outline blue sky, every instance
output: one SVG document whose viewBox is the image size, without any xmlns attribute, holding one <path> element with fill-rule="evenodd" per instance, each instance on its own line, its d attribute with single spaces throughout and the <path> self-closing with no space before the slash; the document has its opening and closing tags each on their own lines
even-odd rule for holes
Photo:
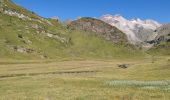
<svg viewBox="0 0 170 100">
<path fill-rule="evenodd" d="M 170 0 L 12 0 L 19 5 L 23 6 L 23 7 L 35 12 L 36 13 L 41 16 L 48 18 L 50 17 L 57 16 L 62 20 L 70 19 L 74 19 L 78 17 L 78 16 L 85 17 L 99 17 L 105 14 L 113 14 L 111 15 L 119 14 L 123 16 L 128 19 L 135 18 L 148 19 L 152 19 L 157 20 L 157 21 L 162 23 L 166 23 L 170 22 Z"/>
</svg>

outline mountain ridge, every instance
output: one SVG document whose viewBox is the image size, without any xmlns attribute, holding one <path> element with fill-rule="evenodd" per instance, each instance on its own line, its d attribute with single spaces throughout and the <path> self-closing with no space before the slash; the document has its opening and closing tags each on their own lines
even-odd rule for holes
<svg viewBox="0 0 170 100">
<path fill-rule="evenodd" d="M 90 31 L 94 32 L 98 35 L 104 37 L 106 40 L 111 41 L 114 43 L 124 43 L 122 42 L 126 43 L 128 42 L 127 37 L 126 38 L 125 34 L 115 27 L 100 20 L 93 18 L 88 17 L 85 17 L 81 18 L 77 20 L 71 22 L 68 26 L 69 29 L 82 30 L 86 31 Z"/>
<path fill-rule="evenodd" d="M 103 15 L 100 19 L 111 25 L 116 27 L 125 33 L 126 33 L 127 36 L 130 42 L 134 44 L 146 41 L 150 35 L 151 34 L 159 27 L 162 25 L 157 22 L 153 20 L 142 20 L 138 18 L 129 20 L 126 19 L 120 15 L 111 15 L 107 14 L 109 15 Z"/>
</svg>

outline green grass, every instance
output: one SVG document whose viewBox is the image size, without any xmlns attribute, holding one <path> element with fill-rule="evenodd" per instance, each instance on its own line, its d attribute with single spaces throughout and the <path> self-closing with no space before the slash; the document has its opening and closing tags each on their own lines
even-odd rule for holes
<svg viewBox="0 0 170 100">
<path fill-rule="evenodd" d="M 109 59 L 112 58 L 120 58 L 139 57 L 143 57 L 145 54 L 141 51 L 137 51 L 133 46 L 117 45 L 109 41 L 107 41 L 100 37 L 95 35 L 95 33 L 90 32 L 76 31 L 72 31 L 65 28 L 58 22 L 55 23 L 55 25 L 49 26 L 49 25 L 33 21 L 25 21 L 20 19 L 16 17 L 12 17 L 7 15 L 1 14 L 0 17 L 0 49 L 1 47 L 0 54 L 1 58 L 8 59 L 6 58 L 15 59 L 41 59 L 42 54 L 43 55 L 47 56 L 48 59 L 55 59 L 66 58 L 70 59 L 75 58 L 105 58 Z M 58 39 L 48 37 L 44 34 L 35 32 L 38 31 L 31 26 L 35 24 L 43 28 L 42 30 L 46 31 L 48 33 L 55 34 L 60 37 L 65 39 L 67 40 L 63 43 Z M 35 51 L 32 53 L 22 53 L 16 52 L 11 48 L 15 46 L 21 47 L 25 48 L 32 49 Z M 22 35 L 22 38 L 19 38 L 18 35 Z M 31 40 L 31 43 L 27 42 Z"/>
<path fill-rule="evenodd" d="M 170 94 L 169 88 L 170 72 L 169 67 L 170 65 L 169 56 L 150 56 L 141 51 L 137 50 L 134 46 L 122 44 L 120 45 L 107 41 L 91 32 L 77 31 L 69 30 L 61 25 L 61 23 L 54 20 L 48 19 L 53 25 L 47 24 L 46 20 L 41 22 L 35 21 L 23 20 L 13 16 L 9 16 L 1 13 L 0 16 L 0 83 L 0 100 L 114 100 L 170 100 Z M 5 0 L 8 9 L 13 9 L 19 13 L 22 13 L 31 18 L 41 20 L 41 18 L 31 12 Z M 22 53 L 18 52 L 13 49 L 14 46 L 27 48 L 35 50 L 31 53 Z M 59 39 L 55 38 L 50 38 L 43 34 L 36 31 L 43 31 L 66 39 L 67 41 L 63 42 Z M 122 69 L 117 66 L 121 64 L 127 64 L 130 66 L 126 69 Z M 41 27 L 41 30 L 33 28 L 31 27 L 35 24 Z M 46 56 L 46 58 L 42 58 L 42 56 Z"/>
<path fill-rule="evenodd" d="M 170 99 L 169 80 L 170 73 L 169 66 L 170 62 L 168 60 L 170 57 L 155 57 L 155 60 L 153 64 L 152 58 L 138 59 L 131 59 L 121 60 L 117 59 L 109 60 L 74 60 L 70 61 L 60 60 L 50 60 L 46 61 L 38 60 L 37 61 L 33 60 L 13 60 L 5 61 L 1 60 L 0 65 L 0 100 L 42 100 L 46 99 L 53 100 L 88 100 L 108 100 L 112 99 L 117 100 L 168 100 Z M 125 63 L 131 65 L 126 69 L 119 68 L 118 65 Z"/>
<path fill-rule="evenodd" d="M 18 17 L 6 15 L 1 13 L 0 16 L 0 48 L 0 53 L 1 59 L 35 59 L 44 59 L 43 56 L 46 59 L 82 59 L 80 58 L 87 59 L 98 59 L 102 58 L 106 59 L 121 58 L 137 58 L 144 57 L 145 53 L 141 51 L 138 51 L 134 46 L 130 45 L 125 45 L 128 43 L 122 44 L 113 44 L 112 42 L 108 41 L 107 41 L 99 36 L 95 35 L 95 33 L 91 32 L 77 31 L 73 31 L 68 29 L 62 25 L 62 23 L 56 20 L 52 19 L 44 19 L 44 20 L 35 14 L 19 6 L 14 4 L 8 0 L 4 0 L 3 8 L 8 9 L 23 14 L 28 17 L 33 19 L 35 20 L 27 20 L 19 19 Z M 33 51 L 32 53 L 21 53 L 14 50 L 13 49 L 14 46 L 19 47 L 30 49 L 34 50 Z M 45 34 L 41 33 L 41 31 L 52 34 L 57 36 L 58 37 L 66 39 L 63 43 L 59 38 L 51 38 L 46 36 Z M 36 25 L 40 26 L 39 27 L 38 29 L 31 27 Z M 47 21 L 51 22 L 54 25 L 48 25 Z M 125 38 L 123 34 L 122 35 L 123 40 Z M 18 35 L 22 36 L 22 38 L 19 38 Z M 41 22 L 37 21 L 34 19 L 42 21 Z"/>
<path fill-rule="evenodd" d="M 169 56 L 170 54 L 170 50 L 169 52 L 170 47 L 170 43 L 168 42 L 161 42 L 161 43 L 156 45 L 156 46 L 152 48 L 148 51 L 147 52 L 152 55 L 166 56 Z"/>
</svg>

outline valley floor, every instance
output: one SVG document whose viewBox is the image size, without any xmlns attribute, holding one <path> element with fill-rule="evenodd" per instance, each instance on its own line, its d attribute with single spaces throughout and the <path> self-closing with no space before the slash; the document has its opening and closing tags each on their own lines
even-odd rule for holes
<svg viewBox="0 0 170 100">
<path fill-rule="evenodd" d="M 4 60 L 0 60 L 0 100 L 170 100 L 170 57 L 155 57 L 153 58 L 148 58 L 136 60 L 132 59 L 126 60 L 89 60 L 57 61 L 53 60 L 43 61 L 17 61 L 9 60 L 11 61 Z M 122 64 L 127 64 L 129 68 L 121 68 L 117 65 Z"/>
</svg>

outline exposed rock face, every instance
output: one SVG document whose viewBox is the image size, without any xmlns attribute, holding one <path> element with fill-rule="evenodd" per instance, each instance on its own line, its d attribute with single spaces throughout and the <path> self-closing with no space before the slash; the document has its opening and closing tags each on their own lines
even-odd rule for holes
<svg viewBox="0 0 170 100">
<path fill-rule="evenodd" d="M 156 30 L 156 31 L 158 34 L 158 36 L 163 35 L 169 35 L 170 33 L 170 24 L 166 24 L 164 25 Z"/>
<path fill-rule="evenodd" d="M 157 35 L 154 40 L 150 41 L 148 41 L 149 43 L 153 45 L 153 46 L 154 47 L 150 48 L 149 53 L 153 54 L 164 55 L 170 55 L 170 24 L 165 24 L 167 25 L 164 25 L 157 29 L 155 32 Z"/>
<path fill-rule="evenodd" d="M 31 53 L 35 51 L 32 49 L 22 47 L 16 46 L 14 46 L 13 49 L 18 52 L 21 53 Z"/>
<path fill-rule="evenodd" d="M 70 23 L 68 26 L 69 29 L 79 30 L 88 31 L 94 32 L 98 35 L 103 37 L 107 40 L 112 41 L 114 43 L 118 43 L 127 42 L 127 38 L 126 35 L 115 27 L 108 24 L 100 20 L 99 20 L 92 18 L 81 18 L 77 20 Z"/>
<path fill-rule="evenodd" d="M 58 36 L 58 35 L 51 33 L 44 33 L 45 35 L 51 38 L 57 39 L 58 40 L 63 43 L 68 43 L 70 41 L 66 39 L 66 38 Z"/>
<path fill-rule="evenodd" d="M 29 18 L 29 17 L 24 15 L 11 10 L 4 10 L 4 14 L 7 14 L 11 16 L 15 16 L 24 20 L 31 20 L 31 18 Z"/>
<path fill-rule="evenodd" d="M 162 25 L 157 22 L 153 20 L 142 20 L 138 18 L 130 20 L 128 20 L 123 17 L 119 15 L 114 15 L 116 16 L 110 15 L 105 15 L 100 18 L 100 19 L 107 23 L 109 23 L 111 25 L 116 27 L 120 30 L 124 32 L 127 36 L 129 41 L 134 44 L 146 41 L 149 39 L 147 38 L 153 38 L 151 37 L 155 38 L 151 35 L 154 35 L 154 33 L 153 33 L 157 28 L 161 26 Z"/>
<path fill-rule="evenodd" d="M 160 44 L 162 42 L 169 42 L 170 44 L 170 24 L 166 24 L 156 30 L 155 33 L 156 34 L 158 35 L 156 37 L 153 41 L 152 39 L 153 43 L 158 44 Z"/>
</svg>

